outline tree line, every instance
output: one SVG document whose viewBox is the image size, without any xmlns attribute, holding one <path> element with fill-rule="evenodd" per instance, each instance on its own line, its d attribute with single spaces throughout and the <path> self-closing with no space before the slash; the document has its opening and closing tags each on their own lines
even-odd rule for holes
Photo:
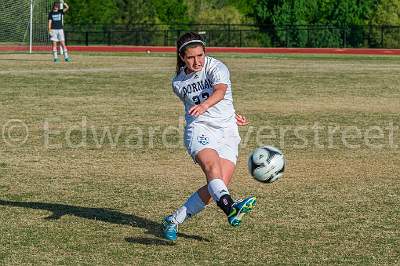
<svg viewBox="0 0 400 266">
<path fill-rule="evenodd" d="M 296 46 L 334 46 L 343 41 L 343 35 L 355 39 L 353 46 L 358 46 L 362 45 L 365 28 L 358 30 L 362 25 L 371 27 L 368 33 L 370 38 L 376 38 L 378 43 L 383 37 L 381 29 L 372 28 L 376 25 L 400 25 L 400 0 L 104 0 L 100 1 L 94 0 L 83 1 L 79 0 L 69 0 L 70 10 L 65 23 L 79 27 L 92 27 L 96 25 L 122 25 L 128 29 L 134 25 L 143 24 L 149 25 L 160 24 L 164 25 L 165 29 L 174 29 L 179 25 L 202 24 L 240 24 L 255 25 L 261 32 L 268 33 L 259 38 L 259 45 L 268 46 L 273 42 L 284 43 L 292 43 Z M 322 26 L 326 28 L 310 37 L 310 29 L 304 30 L 305 25 L 317 27 Z M 325 29 L 330 27 L 335 29 L 348 28 L 348 32 L 329 30 Z M 391 36 L 386 42 L 399 42 L 398 37 Z M 318 44 L 319 40 L 323 40 L 325 44 Z"/>
<path fill-rule="evenodd" d="M 313 25 L 317 24 L 338 26 L 349 25 L 400 25 L 400 0 L 104 0 L 100 1 L 94 0 L 83 1 L 79 0 L 68 0 L 71 7 L 67 21 L 73 24 L 121 24 L 158 23 L 171 25 L 179 23 L 188 23 L 205 24 L 209 23 L 226 24 L 254 23 L 260 25 Z"/>
</svg>

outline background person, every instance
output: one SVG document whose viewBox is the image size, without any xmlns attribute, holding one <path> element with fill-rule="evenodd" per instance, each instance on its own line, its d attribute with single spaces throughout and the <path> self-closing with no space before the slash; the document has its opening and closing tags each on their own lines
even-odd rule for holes
<svg viewBox="0 0 400 266">
<path fill-rule="evenodd" d="M 64 13 L 68 11 L 69 7 L 67 3 L 63 3 L 63 9 L 60 9 L 60 2 L 54 2 L 53 4 L 52 11 L 48 15 L 48 30 L 50 38 L 52 42 L 53 59 L 55 63 L 59 62 L 57 51 L 57 43 L 60 42 L 60 48 L 63 52 L 65 61 L 68 62 L 72 61 L 68 54 L 68 50 L 65 44 L 65 37 L 63 27 L 63 19 Z"/>
</svg>

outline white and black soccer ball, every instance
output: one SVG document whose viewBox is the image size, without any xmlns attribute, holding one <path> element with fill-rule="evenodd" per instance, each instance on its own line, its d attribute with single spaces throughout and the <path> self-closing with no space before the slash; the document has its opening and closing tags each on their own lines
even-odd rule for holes
<svg viewBox="0 0 400 266">
<path fill-rule="evenodd" d="M 264 146 L 255 149 L 250 155 L 248 161 L 248 165 L 249 173 L 258 181 L 267 183 L 271 183 L 277 180 L 282 177 L 285 169 L 285 159 L 283 153 L 278 149 L 274 147 L 270 146 Z"/>
</svg>

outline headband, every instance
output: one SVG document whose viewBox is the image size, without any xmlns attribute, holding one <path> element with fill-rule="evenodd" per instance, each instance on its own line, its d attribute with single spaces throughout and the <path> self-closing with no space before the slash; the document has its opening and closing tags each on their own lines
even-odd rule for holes
<svg viewBox="0 0 400 266">
<path fill-rule="evenodd" d="M 203 41 L 199 40 L 193 40 L 186 42 L 181 45 L 178 50 L 179 52 L 180 53 L 183 48 L 189 44 L 194 43 L 199 43 L 203 45 L 204 47 L 205 45 L 205 43 Z"/>
</svg>

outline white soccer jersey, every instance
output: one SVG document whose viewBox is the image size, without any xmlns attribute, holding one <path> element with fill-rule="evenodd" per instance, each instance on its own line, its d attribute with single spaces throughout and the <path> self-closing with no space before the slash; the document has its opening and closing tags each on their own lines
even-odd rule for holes
<svg viewBox="0 0 400 266">
<path fill-rule="evenodd" d="M 204 65 L 201 71 L 188 74 L 186 74 L 183 67 L 175 77 L 172 82 L 173 92 L 183 101 L 185 108 L 186 127 L 194 123 L 200 122 L 210 126 L 220 128 L 236 123 L 231 86 L 230 76 L 228 68 L 220 61 L 212 57 L 206 56 Z M 214 92 L 213 86 L 220 83 L 228 85 L 224 98 L 201 115 L 197 117 L 189 115 L 189 111 L 191 107 L 204 101 Z"/>
</svg>

